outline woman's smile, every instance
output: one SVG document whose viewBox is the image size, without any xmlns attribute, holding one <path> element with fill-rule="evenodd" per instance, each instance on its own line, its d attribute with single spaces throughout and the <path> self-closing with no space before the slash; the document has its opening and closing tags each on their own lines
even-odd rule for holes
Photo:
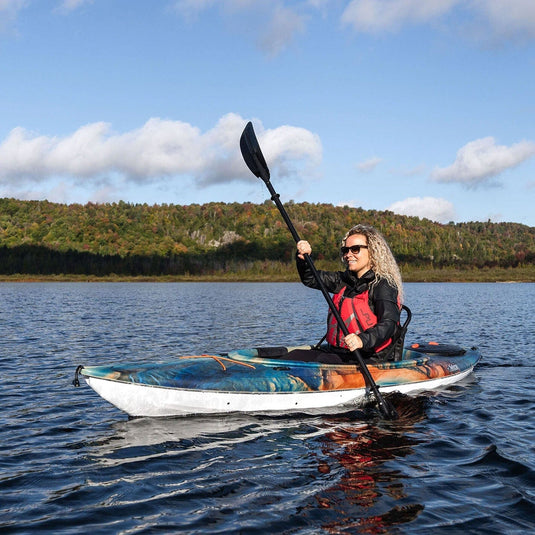
<svg viewBox="0 0 535 535">
<path fill-rule="evenodd" d="M 369 257 L 367 241 L 365 236 L 360 234 L 355 234 L 348 237 L 344 245 L 344 259 L 347 264 L 349 270 L 355 273 L 359 278 L 370 269 L 370 259 Z M 351 249 L 355 249 L 354 253 Z"/>
</svg>

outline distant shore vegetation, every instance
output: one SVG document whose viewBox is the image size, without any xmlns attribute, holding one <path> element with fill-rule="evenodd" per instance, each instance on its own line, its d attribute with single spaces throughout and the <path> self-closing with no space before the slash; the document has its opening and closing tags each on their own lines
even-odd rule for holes
<svg viewBox="0 0 535 535">
<path fill-rule="evenodd" d="M 272 201 L 261 203 L 214 203 L 186 205 L 113 203 L 62 204 L 45 201 L 25 201 L 5 198 L 0 200 L 0 280 L 93 281 L 297 281 L 294 262 L 295 244 Z M 311 242 L 317 267 L 321 269 L 343 269 L 338 254 L 340 239 L 351 226 L 358 223 L 372 224 L 385 235 L 401 267 L 405 282 L 535 282 L 535 228 L 515 223 L 470 222 L 441 224 L 425 219 L 397 215 L 391 212 L 322 204 L 288 202 L 285 206 L 301 237 Z"/>
</svg>

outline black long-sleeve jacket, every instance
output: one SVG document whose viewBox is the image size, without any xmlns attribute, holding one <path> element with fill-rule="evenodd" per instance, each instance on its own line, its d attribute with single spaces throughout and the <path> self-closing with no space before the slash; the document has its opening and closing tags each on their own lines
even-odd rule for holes
<svg viewBox="0 0 535 535">
<path fill-rule="evenodd" d="M 370 297 L 369 304 L 378 321 L 376 325 L 364 331 L 358 335 L 363 344 L 362 353 L 373 354 L 373 348 L 379 346 L 394 335 L 400 320 L 400 310 L 398 304 L 398 294 L 397 289 L 393 287 L 384 279 L 378 279 L 371 290 L 371 284 L 377 279 L 375 274 L 371 269 L 358 279 L 351 271 L 326 271 L 318 270 L 321 281 L 328 292 L 335 294 L 345 287 L 344 296 L 351 298 L 370 289 Z M 297 255 L 296 260 L 298 272 L 302 281 L 307 287 L 319 289 L 319 285 L 305 260 L 300 259 Z"/>
</svg>

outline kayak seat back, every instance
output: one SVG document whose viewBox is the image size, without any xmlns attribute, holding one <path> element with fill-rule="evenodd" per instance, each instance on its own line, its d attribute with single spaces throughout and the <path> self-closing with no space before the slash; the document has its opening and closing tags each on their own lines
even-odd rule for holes
<svg viewBox="0 0 535 535">
<path fill-rule="evenodd" d="M 415 352 L 429 354 L 439 354 L 443 356 L 461 356 L 466 354 L 466 350 L 460 346 L 453 344 L 446 344 L 434 342 L 429 342 L 425 343 L 413 343 L 407 348 Z"/>
<path fill-rule="evenodd" d="M 405 321 L 398 326 L 394 335 L 392 343 L 386 348 L 378 353 L 375 358 L 380 361 L 399 361 L 403 360 L 405 339 L 408 327 L 412 318 L 412 313 L 409 307 L 402 305 L 402 312 L 404 311 L 406 315 Z"/>
</svg>

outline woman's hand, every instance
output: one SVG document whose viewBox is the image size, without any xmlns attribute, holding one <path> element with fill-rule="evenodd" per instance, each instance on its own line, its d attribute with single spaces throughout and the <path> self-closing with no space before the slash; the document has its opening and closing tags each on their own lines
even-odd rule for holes
<svg viewBox="0 0 535 535">
<path fill-rule="evenodd" d="M 312 251 L 312 249 L 308 241 L 304 240 L 300 240 L 297 244 L 297 248 L 298 256 L 300 259 L 304 260 L 304 255 L 306 254 L 310 255 Z"/>
<path fill-rule="evenodd" d="M 363 344 L 360 338 L 354 333 L 351 333 L 346 336 L 345 336 L 344 340 L 346 344 L 351 351 L 354 351 L 359 349 L 363 347 Z"/>
</svg>

